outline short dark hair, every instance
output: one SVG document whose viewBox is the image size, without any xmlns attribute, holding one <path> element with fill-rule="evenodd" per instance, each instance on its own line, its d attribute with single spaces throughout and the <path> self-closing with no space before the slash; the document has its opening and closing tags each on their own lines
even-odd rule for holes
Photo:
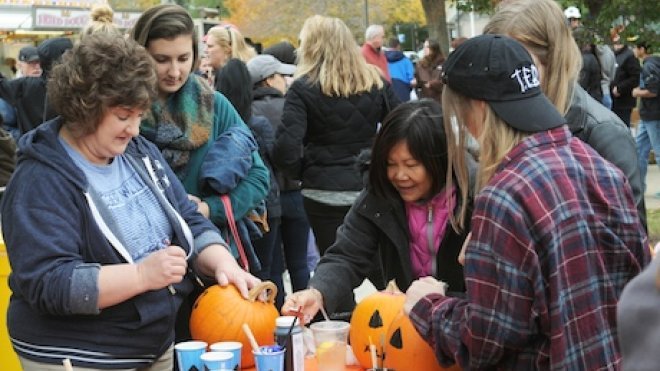
<svg viewBox="0 0 660 371">
<path fill-rule="evenodd" d="M 253 98 L 253 93 L 251 88 L 251 77 L 246 65 L 240 59 L 232 58 L 225 64 L 219 72 L 217 79 L 218 90 L 227 98 L 237 111 L 246 124 L 251 118 L 251 106 Z"/>
<path fill-rule="evenodd" d="M 94 132 L 107 109 L 120 106 L 147 109 L 157 94 L 156 86 L 157 82 L 155 67 L 146 49 L 130 39 L 126 39 L 122 35 L 110 33 L 97 33 L 86 36 L 62 56 L 61 62 L 54 66 L 48 79 L 47 90 L 48 101 L 74 135 L 79 136 Z"/>
<path fill-rule="evenodd" d="M 652 48 L 649 42 L 645 40 L 639 39 L 635 44 L 636 47 L 639 48 L 644 48 L 647 54 L 651 54 L 651 50 Z"/>
<path fill-rule="evenodd" d="M 374 193 L 387 198 L 399 197 L 387 175 L 388 158 L 393 147 L 402 141 L 406 141 L 411 155 L 424 166 L 432 179 L 431 191 L 435 194 L 439 192 L 444 188 L 448 166 L 448 159 L 446 138 L 443 123 L 441 106 L 435 101 L 428 98 L 415 101 L 409 101 L 398 106 L 389 113 L 385 119 L 372 147 L 371 156 L 371 164 L 369 168 L 369 185 Z"/>
<path fill-rule="evenodd" d="M 171 4 L 161 4 L 148 9 L 139 17 L 129 35 L 140 44 L 146 48 L 148 48 L 150 41 L 157 39 L 166 39 L 170 40 L 182 35 L 191 35 L 192 39 L 193 55 L 192 71 L 197 68 L 199 60 L 199 55 L 198 36 L 196 32 L 193 20 L 188 12 L 182 6 Z"/>
<path fill-rule="evenodd" d="M 391 37 L 388 41 L 388 47 L 393 48 L 397 48 L 400 46 L 400 42 L 398 38 L 394 37 Z"/>
</svg>

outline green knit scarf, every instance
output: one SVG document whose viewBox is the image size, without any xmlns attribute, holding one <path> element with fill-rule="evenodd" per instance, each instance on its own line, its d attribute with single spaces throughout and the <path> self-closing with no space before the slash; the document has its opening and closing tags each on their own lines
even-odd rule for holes
<svg viewBox="0 0 660 371">
<path fill-rule="evenodd" d="M 204 145 L 209 139 L 213 123 L 214 113 L 214 90 L 197 75 L 191 74 L 184 85 L 176 92 L 170 95 L 165 103 L 158 101 L 153 103 L 150 110 L 146 111 L 142 120 L 140 129 L 143 136 L 157 145 L 168 163 L 177 175 L 181 175 L 190 158 L 190 152 Z"/>
</svg>

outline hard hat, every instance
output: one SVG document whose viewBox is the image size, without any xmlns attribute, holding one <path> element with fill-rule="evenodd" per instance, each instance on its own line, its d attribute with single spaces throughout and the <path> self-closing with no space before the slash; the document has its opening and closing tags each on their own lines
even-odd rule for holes
<svg viewBox="0 0 660 371">
<path fill-rule="evenodd" d="M 579 9 L 577 7 L 573 6 L 566 8 L 564 12 L 566 18 L 569 19 L 579 19 L 581 18 L 581 14 Z"/>
</svg>

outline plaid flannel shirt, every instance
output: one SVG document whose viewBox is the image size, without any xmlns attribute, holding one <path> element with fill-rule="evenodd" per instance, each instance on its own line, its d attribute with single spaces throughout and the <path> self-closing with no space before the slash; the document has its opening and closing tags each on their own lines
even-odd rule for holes
<svg viewBox="0 0 660 371">
<path fill-rule="evenodd" d="M 433 347 L 440 362 L 445 365 L 455 362 L 468 369 L 538 370 L 615 370 L 621 368 L 621 357 L 616 338 L 616 305 L 625 284 L 641 271 L 650 259 L 650 252 L 646 247 L 646 236 L 640 223 L 630 187 L 623 174 L 588 146 L 572 136 L 565 126 L 531 135 L 507 154 L 493 177 L 476 198 L 472 220 L 472 237 L 466 250 L 465 274 L 468 299 L 449 298 L 434 293 L 416 303 L 410 316 L 416 328 Z"/>
</svg>

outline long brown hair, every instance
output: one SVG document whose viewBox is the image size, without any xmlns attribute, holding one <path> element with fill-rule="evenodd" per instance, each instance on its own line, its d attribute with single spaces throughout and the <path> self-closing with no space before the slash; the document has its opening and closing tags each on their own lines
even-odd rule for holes
<svg viewBox="0 0 660 371">
<path fill-rule="evenodd" d="M 443 63 L 445 59 L 443 55 L 438 41 L 430 39 L 426 41 L 429 45 L 429 54 L 424 56 L 419 62 L 420 65 L 425 68 L 433 68 L 438 64 Z"/>
<path fill-rule="evenodd" d="M 178 5 L 168 4 L 162 4 L 147 9 L 139 18 L 131 31 L 130 36 L 141 45 L 148 49 L 150 41 L 157 39 L 172 39 L 182 35 L 191 35 L 192 39 L 193 57 L 192 71 L 197 68 L 199 61 L 199 55 L 198 38 L 192 18 L 184 8 Z"/>
</svg>

